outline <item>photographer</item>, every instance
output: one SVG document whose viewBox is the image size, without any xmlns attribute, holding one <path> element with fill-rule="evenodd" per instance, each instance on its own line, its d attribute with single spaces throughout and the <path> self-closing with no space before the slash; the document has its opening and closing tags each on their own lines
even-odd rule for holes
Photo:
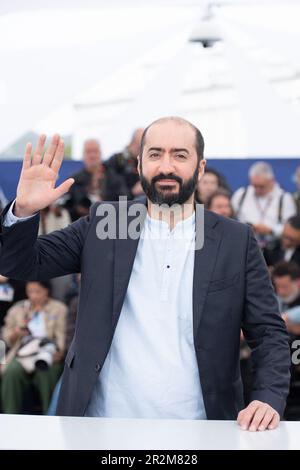
<svg viewBox="0 0 300 470">
<path fill-rule="evenodd" d="M 281 236 L 285 223 L 288 219 L 296 214 L 296 207 L 292 195 L 286 192 L 281 188 L 276 180 L 272 167 L 266 162 L 256 162 L 249 168 L 249 185 L 238 189 L 232 196 L 232 204 L 238 220 L 242 222 L 251 225 L 258 242 L 262 249 L 268 244 Z"/>
<path fill-rule="evenodd" d="M 2 333 L 2 337 L 10 349 L 7 355 L 5 366 L 2 370 L 2 405 L 4 413 L 22 413 L 22 408 L 24 393 L 28 385 L 32 382 L 36 387 L 40 395 L 43 413 L 47 412 L 53 389 L 62 370 L 62 360 L 64 356 L 65 342 L 65 327 L 67 308 L 64 304 L 49 297 L 50 287 L 49 282 L 36 282 L 31 281 L 26 284 L 26 292 L 28 299 L 18 302 L 8 310 Z"/>
<path fill-rule="evenodd" d="M 0 188 L 0 214 L 7 203 L 7 200 L 5 195 L 1 187 Z"/>
<path fill-rule="evenodd" d="M 131 140 L 124 150 L 111 156 L 105 163 L 107 179 L 107 187 L 106 200 L 114 201 L 118 201 L 119 196 L 126 196 L 131 200 L 144 194 L 140 181 L 137 166 L 138 166 L 138 162 L 137 158 L 139 153 L 142 134 L 144 129 L 138 128 L 133 132 Z"/>
</svg>

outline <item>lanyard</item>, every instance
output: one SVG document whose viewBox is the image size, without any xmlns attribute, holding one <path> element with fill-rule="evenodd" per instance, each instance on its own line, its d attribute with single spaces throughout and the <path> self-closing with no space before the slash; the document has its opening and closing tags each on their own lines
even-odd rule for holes
<svg viewBox="0 0 300 470">
<path fill-rule="evenodd" d="M 266 203 L 264 208 L 262 208 L 261 204 L 260 204 L 258 199 L 255 195 L 255 201 L 257 209 L 259 212 L 260 216 L 260 220 L 261 222 L 263 221 L 268 209 L 269 209 L 270 206 L 273 199 L 272 195 L 271 197 L 270 195 Z"/>
</svg>

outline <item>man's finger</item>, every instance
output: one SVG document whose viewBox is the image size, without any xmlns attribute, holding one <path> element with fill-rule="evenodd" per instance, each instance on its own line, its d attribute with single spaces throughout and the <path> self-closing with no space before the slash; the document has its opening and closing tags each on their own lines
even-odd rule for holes
<svg viewBox="0 0 300 470">
<path fill-rule="evenodd" d="M 44 150 L 44 145 L 46 140 L 46 136 L 47 135 L 44 134 L 40 135 L 32 160 L 32 164 L 34 165 L 37 165 L 41 163 Z"/>
<path fill-rule="evenodd" d="M 32 148 L 32 144 L 28 142 L 25 148 L 25 152 L 22 167 L 22 171 L 27 169 L 30 168 L 31 164 L 31 158 Z"/>
<path fill-rule="evenodd" d="M 274 429 L 279 425 L 280 421 L 280 417 L 278 413 L 276 412 L 272 420 L 268 426 L 269 431 L 270 430 Z"/>
<path fill-rule="evenodd" d="M 263 431 L 267 429 L 268 426 L 271 422 L 276 412 L 274 409 L 270 408 L 266 410 L 266 412 L 264 417 L 258 427 L 259 432 L 260 431 Z"/>
<path fill-rule="evenodd" d="M 43 160 L 43 164 L 50 166 L 56 152 L 57 148 L 58 145 L 60 141 L 60 137 L 59 134 L 55 134 L 52 138 L 50 143 L 45 153 Z"/>
<path fill-rule="evenodd" d="M 256 411 L 252 419 L 249 429 L 251 431 L 257 431 L 257 430 L 263 419 L 265 415 L 269 408 L 268 405 L 264 404 L 263 404 L 259 406 L 259 407 Z"/>
<path fill-rule="evenodd" d="M 61 139 L 60 139 L 53 159 L 50 165 L 51 168 L 58 174 L 61 164 L 63 160 L 64 154 L 64 141 Z"/>
<path fill-rule="evenodd" d="M 247 430 L 251 422 L 252 418 L 259 406 L 260 406 L 261 402 L 257 401 L 254 401 L 249 404 L 247 408 L 246 408 L 240 412 L 237 420 L 239 425 L 240 425 L 243 430 Z"/>
</svg>

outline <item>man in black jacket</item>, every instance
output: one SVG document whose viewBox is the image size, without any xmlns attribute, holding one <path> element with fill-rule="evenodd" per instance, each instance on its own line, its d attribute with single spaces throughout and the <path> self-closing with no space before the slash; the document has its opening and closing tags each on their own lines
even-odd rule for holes
<svg viewBox="0 0 300 470">
<path fill-rule="evenodd" d="M 203 210 L 194 200 L 195 187 L 205 168 L 203 156 L 204 142 L 199 130 L 185 119 L 170 117 L 155 121 L 145 130 L 142 140 L 138 167 L 147 200 L 144 204 L 134 202 L 100 203 L 93 205 L 89 216 L 80 219 L 65 229 L 37 238 L 39 212 L 67 191 L 74 181 L 70 178 L 55 189 L 55 182 L 63 157 L 63 142 L 56 134 L 43 158 L 45 137 L 41 137 L 32 159 L 30 143 L 26 148 L 23 166 L 15 202 L 8 205 L 2 215 L 0 269 L 1 274 L 21 279 L 46 279 L 81 271 L 81 291 L 74 338 L 67 355 L 57 413 L 61 415 L 147 418 L 236 419 L 242 428 L 254 431 L 275 428 L 283 412 L 288 391 L 290 359 L 287 331 L 278 311 L 278 306 L 264 260 L 251 230 L 248 226 Z M 255 377 L 250 404 L 244 408 L 239 359 L 240 328 L 252 350 Z"/>
</svg>

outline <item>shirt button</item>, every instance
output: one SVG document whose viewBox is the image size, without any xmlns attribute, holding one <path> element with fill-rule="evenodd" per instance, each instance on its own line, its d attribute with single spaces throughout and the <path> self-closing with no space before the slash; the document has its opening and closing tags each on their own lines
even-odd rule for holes
<svg viewBox="0 0 300 470">
<path fill-rule="evenodd" d="M 96 363 L 95 367 L 95 371 L 98 372 L 100 371 L 101 367 L 99 363 Z"/>
</svg>

